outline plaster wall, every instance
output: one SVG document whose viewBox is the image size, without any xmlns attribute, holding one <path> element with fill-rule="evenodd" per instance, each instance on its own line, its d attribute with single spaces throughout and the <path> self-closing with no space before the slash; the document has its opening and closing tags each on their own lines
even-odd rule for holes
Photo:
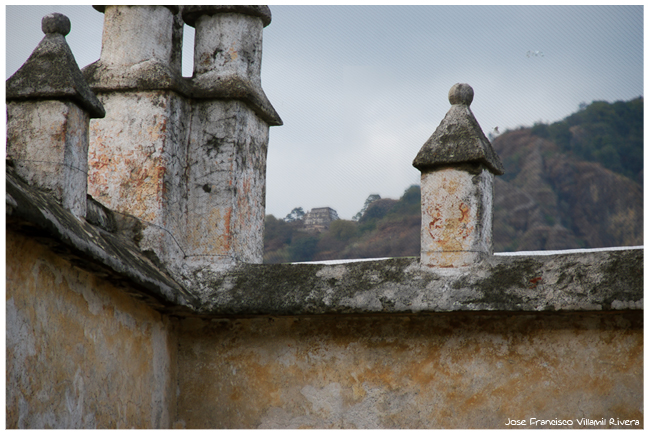
<svg viewBox="0 0 650 435">
<path fill-rule="evenodd" d="M 8 231 L 7 235 L 6 348 L 6 428 L 168 428 L 174 412 L 176 393 L 176 346 L 174 328 L 170 320 L 108 282 L 76 268 L 53 252 L 29 238 Z"/>
<path fill-rule="evenodd" d="M 611 313 L 444 313 L 414 316 L 360 316 L 274 317 L 228 320 L 187 319 L 181 322 L 179 332 L 179 398 L 175 428 L 507 428 L 509 420 L 526 420 L 526 427 L 555 428 L 559 426 L 531 424 L 532 419 L 570 419 L 573 427 L 592 427 L 584 419 L 606 419 L 603 427 L 631 427 L 616 425 L 626 420 L 643 425 L 643 350 L 642 311 Z"/>
</svg>

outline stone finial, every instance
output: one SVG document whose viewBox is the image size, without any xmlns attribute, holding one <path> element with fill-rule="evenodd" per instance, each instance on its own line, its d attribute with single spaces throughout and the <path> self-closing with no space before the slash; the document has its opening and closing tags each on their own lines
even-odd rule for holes
<svg viewBox="0 0 650 435">
<path fill-rule="evenodd" d="M 466 163 L 483 163 L 493 174 L 501 175 L 505 172 L 502 164 L 475 118 L 469 107 L 473 100 L 474 94 L 472 87 L 466 84 L 456 84 L 450 89 L 448 97 L 452 106 L 436 130 L 420 150 L 413 162 L 413 166 L 421 170 L 443 165 Z"/>
<path fill-rule="evenodd" d="M 56 33 L 66 36 L 70 32 L 71 26 L 70 20 L 65 15 L 58 13 L 53 13 L 47 15 L 42 18 L 42 24 L 41 26 L 43 33 L 47 34 Z"/>
<path fill-rule="evenodd" d="M 127 67 L 145 62 L 155 62 L 164 66 L 169 67 L 171 61 L 173 48 L 172 44 L 173 18 L 173 11 L 163 6 L 109 6 L 105 7 L 103 12 L 105 16 L 102 43 L 101 61 L 109 65 Z"/>
<path fill-rule="evenodd" d="M 493 177 L 504 173 L 503 165 L 473 115 L 469 107 L 474 97 L 474 90 L 468 84 L 455 84 L 449 91 L 448 98 L 452 106 L 436 130 L 416 156 L 413 165 L 421 171 L 421 201 L 422 217 L 421 240 L 421 264 L 428 267 L 468 267 L 492 254 Z"/>
<path fill-rule="evenodd" d="M 107 110 L 107 118 L 90 122 L 88 191 L 93 198 L 111 210 L 134 216 L 140 220 L 142 228 L 138 236 L 140 250 L 153 252 L 161 262 L 176 272 L 181 266 L 183 258 L 183 234 L 187 209 L 185 205 L 187 182 L 184 172 L 189 165 L 186 152 L 192 112 L 188 83 L 181 75 L 181 64 L 183 24 L 179 6 L 134 5 L 109 5 L 94 7 L 104 14 L 101 55 L 99 60 L 84 68 L 83 72 L 92 87 L 100 96 Z"/>
<path fill-rule="evenodd" d="M 64 37 L 70 32 L 70 21 L 65 15 L 54 13 L 45 16 L 42 20 L 42 30 L 45 36 L 27 60 L 16 73 L 7 80 L 6 87 L 6 97 L 8 101 L 17 100 L 40 99 L 59 99 L 66 98 L 72 100 L 89 113 L 92 118 L 100 118 L 106 115 L 103 107 L 86 82 Z"/>
<path fill-rule="evenodd" d="M 449 103 L 453 105 L 459 104 L 463 104 L 469 106 L 473 100 L 474 96 L 474 92 L 472 87 L 466 84 L 457 84 L 453 85 L 448 94 Z"/>
<path fill-rule="evenodd" d="M 94 8 L 104 13 L 102 53 L 98 61 L 84 68 L 84 74 L 107 108 L 107 118 L 91 122 L 89 154 L 89 194 L 109 209 L 135 216 L 145 225 L 139 236 L 138 245 L 141 250 L 153 252 L 174 276 L 182 280 L 200 270 L 221 270 L 241 262 L 261 263 L 263 256 L 264 203 L 269 126 L 283 123 L 262 91 L 260 76 L 263 26 L 271 21 L 268 8 L 255 6 L 183 6 L 179 7 L 110 5 Z M 177 66 L 184 19 L 195 27 L 195 61 L 193 78 L 183 78 Z"/>
<path fill-rule="evenodd" d="M 87 208 L 88 132 L 90 118 L 101 118 L 105 116 L 105 110 L 84 79 L 65 39 L 71 28 L 69 18 L 56 12 L 42 18 L 42 28 L 45 36 L 22 67 L 7 82 L 7 155 L 19 175 L 32 185 L 49 192 L 66 208 L 78 217 L 85 217 Z"/>
<path fill-rule="evenodd" d="M 265 6 L 218 6 L 183 6 L 181 13 L 187 25 L 195 26 L 194 69 L 191 81 L 193 101 L 189 143 L 187 149 L 187 217 L 184 228 L 186 244 L 184 266 L 188 271 L 226 268 L 238 263 L 261 263 L 263 258 L 264 201 L 266 185 L 266 162 L 269 126 L 281 125 L 282 121 L 268 100 L 261 85 L 262 39 L 264 26 L 271 22 L 270 10 Z"/>
</svg>

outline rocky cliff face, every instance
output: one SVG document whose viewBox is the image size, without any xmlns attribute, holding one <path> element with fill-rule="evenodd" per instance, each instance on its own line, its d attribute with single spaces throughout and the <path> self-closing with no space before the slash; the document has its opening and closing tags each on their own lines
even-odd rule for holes
<svg viewBox="0 0 650 435">
<path fill-rule="evenodd" d="M 494 252 L 507 251 L 564 249 L 643 245 L 643 196 L 641 184 L 607 169 L 596 163 L 577 160 L 569 154 L 561 152 L 556 144 L 533 135 L 530 129 L 522 129 L 503 134 L 492 141 L 493 146 L 503 162 L 507 172 L 504 176 L 495 179 Z"/>
</svg>

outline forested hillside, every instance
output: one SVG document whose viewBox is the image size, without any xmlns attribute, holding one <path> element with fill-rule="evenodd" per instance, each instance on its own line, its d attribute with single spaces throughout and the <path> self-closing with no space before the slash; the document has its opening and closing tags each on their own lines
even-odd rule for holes
<svg viewBox="0 0 650 435">
<path fill-rule="evenodd" d="M 506 174 L 495 179 L 495 202 L 493 233 L 495 252 L 512 251 L 643 245 L 643 98 L 626 102 L 594 102 L 561 121 L 550 125 L 542 124 L 503 133 L 491 142 L 505 166 Z M 400 199 L 383 199 L 371 194 L 354 221 L 340 220 L 332 222 L 328 231 L 319 233 L 307 230 L 302 219 L 294 219 L 289 215 L 287 221 L 268 215 L 266 219 L 264 262 L 270 263 L 338 259 L 418 256 L 420 247 L 420 195 L 418 186 L 409 186 Z"/>
<path fill-rule="evenodd" d="M 420 195 L 419 186 L 410 186 L 399 200 L 391 199 L 381 199 L 377 194 L 369 197 L 371 201 L 358 221 L 338 220 L 332 222 L 328 231 L 319 233 L 307 230 L 303 220 L 286 221 L 267 214 L 265 231 L 264 262 L 270 263 L 338 259 L 413 256 L 419 255 L 420 207 Z"/>
<path fill-rule="evenodd" d="M 619 101 L 612 104 L 598 100 L 587 106 L 583 106 L 580 110 L 561 121 L 549 125 L 543 124 L 536 124 L 531 131 L 533 135 L 546 139 L 556 144 L 560 151 L 568 153 L 577 159 L 598 162 L 604 167 L 640 183 L 639 176 L 643 169 L 643 97 L 626 102 Z"/>
</svg>

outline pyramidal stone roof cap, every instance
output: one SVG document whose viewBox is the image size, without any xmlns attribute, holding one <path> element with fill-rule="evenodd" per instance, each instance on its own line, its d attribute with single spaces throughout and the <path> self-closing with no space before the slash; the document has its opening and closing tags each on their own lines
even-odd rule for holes
<svg viewBox="0 0 650 435">
<path fill-rule="evenodd" d="M 102 118 L 106 115 L 104 108 L 86 82 L 65 39 L 71 28 L 70 21 L 66 16 L 58 13 L 52 13 L 42 18 L 42 30 L 45 36 L 27 60 L 18 71 L 6 81 L 6 100 L 49 99 L 70 99 L 79 105 L 89 113 L 92 118 Z"/>
<path fill-rule="evenodd" d="M 499 158 L 474 116 L 469 107 L 473 100 L 474 92 L 470 85 L 457 83 L 450 89 L 448 97 L 452 106 L 436 130 L 420 150 L 413 162 L 413 166 L 421 171 L 433 169 L 438 166 L 466 163 L 483 163 L 493 174 L 500 175 L 504 174 L 504 168 Z"/>
</svg>

